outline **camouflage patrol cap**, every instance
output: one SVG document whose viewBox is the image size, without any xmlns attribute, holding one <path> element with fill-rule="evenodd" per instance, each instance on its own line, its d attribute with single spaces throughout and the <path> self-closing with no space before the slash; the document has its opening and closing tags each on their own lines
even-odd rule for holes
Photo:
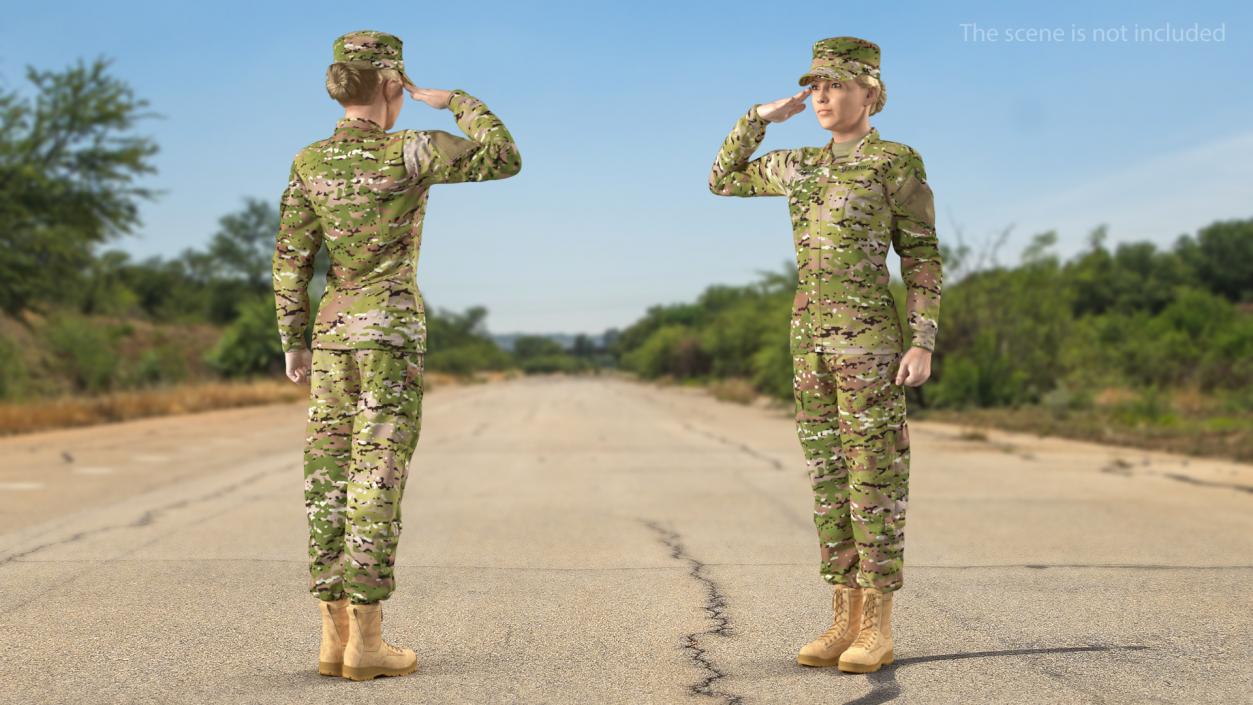
<svg viewBox="0 0 1253 705">
<path fill-rule="evenodd" d="M 799 79 L 799 84 L 804 86 L 815 79 L 824 79 L 836 81 L 850 81 L 858 76 L 865 75 L 879 79 L 880 50 L 877 44 L 855 37 L 834 37 L 817 41 L 813 46 L 813 56 L 810 70 Z"/>
<path fill-rule="evenodd" d="M 405 72 L 402 53 L 403 43 L 399 37 L 383 32 L 368 30 L 363 30 L 346 33 L 333 41 L 333 62 L 343 63 L 360 68 L 370 68 L 381 69 L 388 68 L 397 70 L 406 84 L 415 85 Z"/>
</svg>

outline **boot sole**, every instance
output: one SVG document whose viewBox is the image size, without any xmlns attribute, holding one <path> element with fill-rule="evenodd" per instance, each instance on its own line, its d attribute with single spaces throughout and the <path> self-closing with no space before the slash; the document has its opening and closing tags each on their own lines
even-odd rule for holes
<svg viewBox="0 0 1253 705">
<path fill-rule="evenodd" d="M 382 676 L 401 676 L 411 674 L 417 670 L 417 663 L 409 667 L 400 669 L 390 669 L 382 667 L 357 667 L 343 666 L 342 671 L 342 676 L 355 681 L 361 681 L 370 680 Z"/>
<path fill-rule="evenodd" d="M 879 663 L 867 665 L 863 664 L 840 661 L 838 665 L 841 671 L 853 673 L 870 673 L 879 670 L 882 666 L 891 665 L 894 661 L 894 656 L 893 652 L 890 648 Z"/>
<path fill-rule="evenodd" d="M 342 676 L 342 662 L 329 662 L 319 661 L 319 674 L 326 676 Z"/>
<path fill-rule="evenodd" d="M 798 655 L 797 660 L 798 664 L 810 667 L 829 667 L 838 665 L 839 660 L 838 656 L 834 658 L 828 659 L 812 656 L 802 656 Z"/>
</svg>

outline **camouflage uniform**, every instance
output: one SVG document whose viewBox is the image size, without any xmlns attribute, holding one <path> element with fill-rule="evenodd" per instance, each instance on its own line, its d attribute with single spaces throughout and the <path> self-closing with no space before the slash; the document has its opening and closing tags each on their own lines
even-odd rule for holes
<svg viewBox="0 0 1253 705">
<path fill-rule="evenodd" d="M 313 328 L 310 402 L 304 459 L 305 499 L 310 531 L 310 591 L 325 601 L 347 597 L 359 604 L 387 599 L 394 589 L 394 556 L 401 529 L 401 502 L 409 462 L 419 437 L 426 330 L 423 301 L 415 280 L 423 219 L 430 185 L 499 179 L 519 173 L 519 152 L 504 124 L 479 100 L 456 88 L 448 105 L 467 140 L 439 130 L 388 132 L 367 118 L 340 119 L 330 137 L 313 143 L 296 153 L 281 201 L 281 219 L 273 262 L 273 278 L 282 350 L 302 350 L 310 311 L 308 289 L 316 252 L 325 243 L 332 264 Z M 376 32 L 354 32 L 335 40 L 335 59 L 403 70 L 400 39 Z"/>
<path fill-rule="evenodd" d="M 755 104 L 736 123 L 715 160 L 709 182 L 712 193 L 727 196 L 787 196 L 800 279 L 794 300 L 790 335 L 798 434 L 810 471 L 815 497 L 815 520 L 821 547 L 820 575 L 830 583 L 896 590 L 902 586 L 903 540 L 908 489 L 909 439 L 903 387 L 892 382 L 902 354 L 903 335 L 889 284 L 886 260 L 889 242 L 901 258 L 912 346 L 933 350 L 940 303 L 941 259 L 934 227 L 933 201 L 920 155 L 908 145 L 880 139 L 874 127 L 853 145 L 830 142 L 826 146 L 776 150 L 749 161 L 764 136 L 768 121 L 758 116 Z M 845 82 L 862 73 L 878 76 L 878 47 L 861 39 L 835 38 L 815 43 L 813 68 L 801 80 L 802 85 L 816 77 Z"/>
</svg>

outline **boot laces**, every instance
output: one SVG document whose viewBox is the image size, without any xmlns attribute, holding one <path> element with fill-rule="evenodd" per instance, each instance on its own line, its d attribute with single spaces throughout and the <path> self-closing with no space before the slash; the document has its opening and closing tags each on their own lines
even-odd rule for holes
<svg viewBox="0 0 1253 705">
<path fill-rule="evenodd" d="M 404 650 L 390 643 L 385 639 L 381 639 L 383 645 L 391 652 L 398 655 L 404 655 Z M 380 611 L 379 619 L 381 627 L 383 619 L 383 615 Z"/>
<path fill-rule="evenodd" d="M 846 599 L 846 592 L 836 589 L 833 601 L 835 616 L 833 624 L 818 639 L 828 645 L 843 637 L 849 627 L 849 605 Z"/>
<path fill-rule="evenodd" d="M 867 591 L 863 599 L 861 628 L 852 646 L 869 649 L 876 643 L 879 631 L 878 627 L 879 613 L 882 598 L 877 595 L 872 597 L 870 591 Z"/>
</svg>

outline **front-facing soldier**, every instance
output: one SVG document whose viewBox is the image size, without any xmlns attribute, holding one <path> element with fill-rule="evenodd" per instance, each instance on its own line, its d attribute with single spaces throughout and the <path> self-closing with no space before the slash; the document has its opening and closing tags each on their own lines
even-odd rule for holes
<svg viewBox="0 0 1253 705">
<path fill-rule="evenodd" d="M 415 278 L 429 187 L 435 184 L 502 179 L 520 172 L 519 150 L 502 122 L 479 100 L 462 90 L 419 89 L 404 72 L 401 39 L 378 31 L 356 31 L 336 38 L 326 80 L 327 92 L 346 109 L 331 135 L 297 152 L 282 199 L 273 271 L 278 327 L 289 379 L 310 382 L 310 401 L 304 458 L 305 502 L 309 525 L 310 591 L 319 598 L 323 626 L 318 672 L 358 680 L 414 672 L 418 662 L 413 651 L 392 646 L 381 638 L 381 602 L 393 594 L 395 553 L 401 533 L 401 504 L 409 463 L 419 437 L 426 338 L 424 304 Z M 468 139 L 437 130 L 390 131 L 403 105 L 405 92 L 436 109 L 449 108 Z M 324 244 L 331 260 L 327 284 L 313 327 L 311 352 L 304 344 L 310 309 L 308 291 L 315 255 Z"/>
<path fill-rule="evenodd" d="M 799 81 L 806 88 L 788 98 L 752 106 L 738 121 L 717 155 L 708 183 L 712 193 L 727 196 L 787 196 L 799 272 L 790 335 L 798 433 L 812 479 L 823 578 L 833 585 L 834 623 L 822 636 L 801 648 L 797 661 L 809 666 L 833 666 L 852 672 L 870 672 L 894 661 L 890 616 L 893 593 L 901 588 L 910 454 L 903 384 L 917 387 L 927 379 L 938 326 L 942 263 L 934 226 L 933 200 L 919 153 L 908 145 L 882 140 L 868 118 L 883 108 L 887 96 L 879 75 L 879 46 L 855 37 L 834 37 L 814 43 L 811 68 Z M 770 122 L 780 122 L 805 109 L 804 96 L 810 95 L 819 124 L 833 135 L 825 146 L 775 150 L 750 161 Z M 903 333 L 890 289 L 886 261 L 889 245 L 900 255 L 911 341 L 902 356 Z"/>
</svg>

